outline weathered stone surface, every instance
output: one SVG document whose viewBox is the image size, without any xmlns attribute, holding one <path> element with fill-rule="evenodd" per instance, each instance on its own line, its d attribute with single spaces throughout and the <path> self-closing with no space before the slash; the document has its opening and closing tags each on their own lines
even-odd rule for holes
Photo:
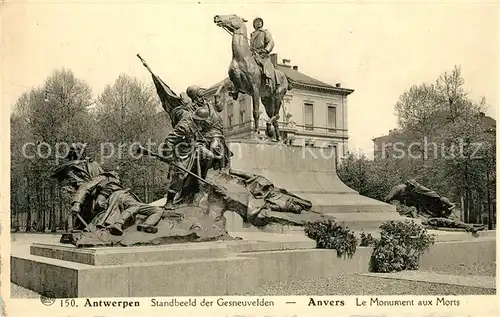
<svg viewBox="0 0 500 317">
<path fill-rule="evenodd" d="M 329 218 L 333 220 L 333 217 L 314 211 L 314 206 L 308 201 L 301 198 L 283 189 L 275 187 L 269 180 L 258 175 L 232 170 L 228 173 L 222 172 L 212 174 L 208 181 L 224 189 L 219 193 L 223 198 L 226 210 L 230 210 L 236 213 L 242 217 L 244 221 L 258 227 L 263 227 L 269 224 L 277 223 L 283 225 L 303 226 L 308 222 L 312 222 Z M 242 175 L 245 174 L 246 180 Z"/>
<path fill-rule="evenodd" d="M 185 242 L 194 242 L 209 241 L 225 239 L 232 239 L 227 232 L 225 228 L 225 220 L 222 215 L 220 208 L 213 207 L 209 209 L 205 209 L 195 205 L 183 205 L 177 207 L 176 211 L 180 212 L 184 217 L 180 219 L 172 219 L 166 218 L 161 220 L 157 227 L 159 232 L 153 233 L 147 233 L 137 230 L 136 224 L 132 225 L 125 229 L 122 236 L 117 236 L 111 235 L 107 229 L 102 229 L 92 232 L 85 232 L 74 235 L 74 244 L 79 247 L 102 246 L 119 246 L 152 245 Z"/>
</svg>

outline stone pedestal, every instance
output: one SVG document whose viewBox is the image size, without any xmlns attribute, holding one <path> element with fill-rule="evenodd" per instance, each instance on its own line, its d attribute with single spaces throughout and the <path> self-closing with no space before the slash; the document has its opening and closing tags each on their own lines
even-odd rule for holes
<svg viewBox="0 0 500 317">
<path fill-rule="evenodd" d="M 270 269 L 279 263 L 271 259 L 273 254 L 282 258 L 285 253 L 291 255 L 298 251 L 315 250 L 316 242 L 301 235 L 291 236 L 281 235 L 277 238 L 260 232 L 261 236 L 250 240 L 241 240 L 176 244 L 155 246 L 78 248 L 70 245 L 33 243 L 28 254 L 15 254 L 11 256 L 11 282 L 40 293 L 50 291 L 58 298 L 83 297 L 136 297 L 167 296 L 214 296 L 243 294 L 254 291 L 260 282 L 266 281 Z M 259 254 L 268 256 L 259 260 Z M 268 261 L 261 265 L 262 260 Z"/>
<path fill-rule="evenodd" d="M 386 203 L 365 197 L 347 186 L 338 177 L 336 171 L 336 155 L 333 148 L 326 148 L 291 146 L 269 142 L 244 140 L 246 141 L 232 141 L 228 144 L 234 155 L 231 162 L 231 169 L 259 174 L 267 178 L 277 186 L 285 189 L 312 202 L 314 210 L 328 214 L 335 217 L 337 221 L 345 223 L 350 229 L 376 229 L 384 222 L 392 220 L 405 220 L 396 211 L 395 207 Z"/>
<path fill-rule="evenodd" d="M 349 273 L 368 273 L 372 247 L 358 247 L 352 258 L 338 258 L 336 250 L 316 249 L 316 243 L 299 233 L 277 234 L 258 232 L 232 232 L 232 236 L 241 237 L 241 240 L 176 244 L 155 246 L 78 248 L 55 243 L 51 244 L 36 243 L 31 245 L 29 253 L 25 251 L 11 255 L 11 282 L 39 293 L 50 291 L 58 298 L 81 297 L 123 297 L 243 295 L 254 293 L 265 283 L 324 278 Z M 478 263 L 495 261 L 496 255 L 496 232 L 481 232 L 479 238 L 474 238 L 469 234 L 458 234 L 437 232 L 436 244 L 422 256 L 420 269 L 441 271 L 448 266 L 459 263 L 465 267 L 473 267 Z"/>
</svg>

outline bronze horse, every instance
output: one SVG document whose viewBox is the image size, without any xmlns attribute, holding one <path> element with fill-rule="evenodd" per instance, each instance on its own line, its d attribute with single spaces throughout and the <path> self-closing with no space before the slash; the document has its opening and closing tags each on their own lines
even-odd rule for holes
<svg viewBox="0 0 500 317">
<path fill-rule="evenodd" d="M 232 51 L 233 55 L 230 64 L 228 73 L 230 81 L 229 94 L 237 101 L 239 92 L 252 96 L 254 127 L 254 134 L 259 134 L 259 120 L 260 114 L 259 109 L 260 105 L 259 100 L 261 100 L 270 119 L 267 124 L 270 131 L 270 125 L 273 124 L 276 141 L 280 140 L 279 126 L 278 124 L 279 114 L 286 92 L 291 89 L 290 83 L 284 73 L 275 68 L 275 78 L 273 78 L 271 88 L 266 87 L 263 77 L 262 70 L 255 60 L 251 51 L 247 33 L 247 29 L 245 24 L 246 20 L 236 15 L 216 15 L 213 23 L 229 32 L 232 36 Z"/>
</svg>

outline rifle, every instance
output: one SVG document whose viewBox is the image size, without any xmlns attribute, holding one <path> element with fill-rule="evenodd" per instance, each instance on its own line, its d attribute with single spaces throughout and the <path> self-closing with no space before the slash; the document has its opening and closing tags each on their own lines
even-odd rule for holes
<svg viewBox="0 0 500 317">
<path fill-rule="evenodd" d="M 137 154 L 138 153 L 155 157 L 161 160 L 162 161 L 167 163 L 176 168 L 181 170 L 194 177 L 205 184 L 209 185 L 210 186 L 218 188 L 219 187 L 209 182 L 192 172 L 168 160 L 162 155 L 149 150 L 141 146 L 138 146 L 137 150 Z"/>
</svg>

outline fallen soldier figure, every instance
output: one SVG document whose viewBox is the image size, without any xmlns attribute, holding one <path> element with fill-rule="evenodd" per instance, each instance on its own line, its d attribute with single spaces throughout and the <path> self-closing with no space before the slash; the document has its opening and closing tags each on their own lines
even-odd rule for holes
<svg viewBox="0 0 500 317">
<path fill-rule="evenodd" d="M 432 190 L 420 184 L 413 179 L 409 179 L 403 184 L 398 185 L 392 188 L 388 195 L 384 199 L 384 201 L 389 203 L 393 201 L 398 201 L 402 204 L 410 207 L 413 206 L 417 209 L 419 214 L 424 214 L 427 218 L 440 217 L 447 217 L 451 215 L 455 207 L 447 198 Z"/>
<path fill-rule="evenodd" d="M 445 218 L 431 218 L 427 219 L 422 219 L 422 225 L 432 229 L 440 229 L 444 228 L 457 229 L 463 229 L 467 232 L 471 232 L 473 235 L 480 231 L 486 230 L 487 226 L 480 224 L 469 224 L 456 220 Z"/>
<path fill-rule="evenodd" d="M 385 198 L 384 200 L 396 206 L 396 210 L 400 215 L 412 218 L 417 218 L 421 219 L 424 226 L 437 230 L 442 229 L 460 229 L 476 235 L 477 231 L 486 230 L 487 226 L 479 224 L 473 224 L 465 223 L 457 219 L 454 213 L 455 209 L 455 205 L 446 198 L 426 187 L 411 179 L 402 184 L 395 186 Z"/>
</svg>

